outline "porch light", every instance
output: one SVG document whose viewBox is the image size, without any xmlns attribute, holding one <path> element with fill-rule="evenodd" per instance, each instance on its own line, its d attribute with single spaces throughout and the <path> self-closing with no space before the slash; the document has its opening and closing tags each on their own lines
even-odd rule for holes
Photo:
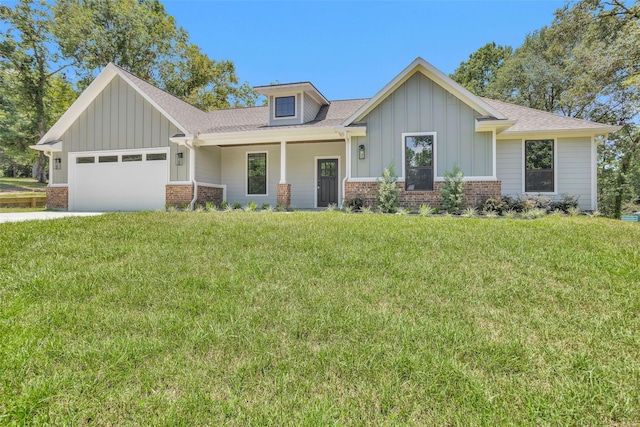
<svg viewBox="0 0 640 427">
<path fill-rule="evenodd" d="M 364 144 L 360 144 L 362 145 L 359 145 L 359 152 L 358 157 L 360 160 L 364 160 L 365 158 L 365 148 Z"/>
<path fill-rule="evenodd" d="M 183 157 L 184 153 L 182 152 L 177 152 L 175 156 L 175 163 L 178 167 L 179 166 L 183 165 Z"/>
<path fill-rule="evenodd" d="M 61 168 L 61 158 L 55 158 L 54 161 L 54 169 L 56 170 L 60 170 Z"/>
</svg>

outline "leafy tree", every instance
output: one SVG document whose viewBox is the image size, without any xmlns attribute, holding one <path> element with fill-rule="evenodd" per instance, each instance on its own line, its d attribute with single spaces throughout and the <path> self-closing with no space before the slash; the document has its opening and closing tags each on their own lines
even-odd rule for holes
<svg viewBox="0 0 640 427">
<path fill-rule="evenodd" d="M 81 84 L 85 86 L 93 79 L 94 72 L 111 62 L 166 90 L 170 93 L 204 110 L 223 108 L 238 105 L 254 105 L 258 97 L 246 83 L 239 86 L 232 61 L 216 61 L 211 59 L 194 44 L 189 42 L 189 35 L 166 11 L 158 0 L 58 0 L 55 10 L 56 28 L 55 33 L 63 55 L 74 59 L 79 68 L 82 78 Z"/>
<path fill-rule="evenodd" d="M 0 6 L 0 21 L 2 28 L 0 35 L 0 66 L 6 86 L 12 88 L 10 94 L 5 94 L 6 98 L 3 103 L 5 110 L 5 119 L 2 132 L 2 144 L 9 147 L 8 152 L 24 152 L 27 146 L 34 143 L 44 135 L 50 122 L 51 118 L 46 106 L 47 94 L 54 76 L 67 65 L 57 65 L 60 59 L 56 52 L 51 50 L 52 40 L 52 18 L 49 7 L 43 0 L 19 0 L 13 9 L 7 6 Z M 35 177 L 41 182 L 46 182 L 46 159 L 43 153 L 40 153 L 34 172 Z M 6 117 L 7 112 L 15 115 L 16 121 L 11 124 L 11 119 Z"/>
<path fill-rule="evenodd" d="M 505 61 L 513 56 L 513 49 L 509 46 L 496 45 L 494 41 L 480 48 L 476 52 L 472 53 L 467 61 L 462 62 L 451 76 L 451 78 L 475 94 L 481 96 L 491 96 L 486 92 L 486 88 L 492 84 L 495 80 L 499 69 L 501 68 Z"/>
</svg>

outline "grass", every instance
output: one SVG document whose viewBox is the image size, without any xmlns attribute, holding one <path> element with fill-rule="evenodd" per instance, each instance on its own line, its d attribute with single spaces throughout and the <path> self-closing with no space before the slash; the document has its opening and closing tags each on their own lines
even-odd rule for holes
<svg viewBox="0 0 640 427">
<path fill-rule="evenodd" d="M 0 225 L 0 424 L 35 425 L 328 425 L 638 425 L 640 416 L 640 226 L 600 218 L 548 217 L 529 221 L 383 215 L 344 215 L 337 212 L 260 214 L 235 212 L 109 214 L 97 217 Z"/>
<path fill-rule="evenodd" d="M 0 194 L 5 193 L 20 193 L 24 195 L 31 195 L 34 193 L 44 192 L 47 185 L 46 183 L 39 183 L 37 180 L 29 178 L 22 178 L 0 177 Z"/>
</svg>

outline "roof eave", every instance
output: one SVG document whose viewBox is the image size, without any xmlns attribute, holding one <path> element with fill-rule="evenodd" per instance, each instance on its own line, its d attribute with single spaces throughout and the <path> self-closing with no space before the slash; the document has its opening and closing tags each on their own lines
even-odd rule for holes
<svg viewBox="0 0 640 427">
<path fill-rule="evenodd" d="M 338 126 L 336 127 L 323 127 L 296 129 L 278 129 L 258 130 L 234 132 L 210 133 L 198 135 L 195 141 L 197 146 L 218 145 L 218 146 L 229 145 L 243 145 L 287 142 L 318 142 L 342 139 L 345 131 L 351 136 L 366 136 L 366 126 L 346 127 Z"/>
<path fill-rule="evenodd" d="M 515 120 L 481 120 L 475 119 L 475 131 L 478 132 L 496 131 L 498 133 L 502 132 L 516 124 L 518 122 Z"/>
<path fill-rule="evenodd" d="M 622 128 L 619 126 L 604 126 L 600 128 L 564 129 L 542 129 L 536 130 L 516 131 L 506 130 L 498 135 L 498 139 L 524 138 L 527 137 L 537 138 L 548 137 L 555 137 L 590 136 L 588 137 L 605 136 Z"/>
</svg>

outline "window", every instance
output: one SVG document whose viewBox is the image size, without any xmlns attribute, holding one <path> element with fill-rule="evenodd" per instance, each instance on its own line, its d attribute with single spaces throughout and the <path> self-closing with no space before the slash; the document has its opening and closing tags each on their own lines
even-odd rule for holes
<svg viewBox="0 0 640 427">
<path fill-rule="evenodd" d="M 166 160 L 166 153 L 149 153 L 147 154 L 146 155 L 146 159 L 147 161 L 162 160 Z"/>
<path fill-rule="evenodd" d="M 525 143 L 525 192 L 554 192 L 554 140 L 527 140 Z"/>
<path fill-rule="evenodd" d="M 116 155 L 110 155 L 108 156 L 99 156 L 99 163 L 105 163 L 118 162 L 118 156 Z"/>
<path fill-rule="evenodd" d="M 127 155 L 122 155 L 122 162 L 133 162 L 142 161 L 142 154 L 131 154 Z"/>
<path fill-rule="evenodd" d="M 287 97 L 275 97 L 275 117 L 295 117 L 295 96 L 289 96 Z"/>
<path fill-rule="evenodd" d="M 405 188 L 409 191 L 433 191 L 433 145 L 434 135 L 415 135 L 413 136 L 405 136 Z"/>
<path fill-rule="evenodd" d="M 78 164 L 82 164 L 95 163 L 95 157 L 91 156 L 93 157 L 77 157 L 76 159 L 76 163 Z"/>
<path fill-rule="evenodd" d="M 267 153 L 248 153 L 247 162 L 247 194 L 252 195 L 267 195 L 267 176 L 266 171 L 267 165 L 266 161 Z"/>
</svg>

